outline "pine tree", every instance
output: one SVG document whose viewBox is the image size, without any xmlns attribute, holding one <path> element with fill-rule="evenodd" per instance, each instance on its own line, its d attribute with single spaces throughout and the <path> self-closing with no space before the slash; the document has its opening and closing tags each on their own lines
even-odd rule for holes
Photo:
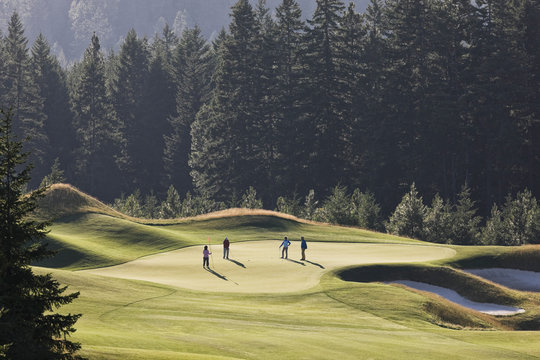
<svg viewBox="0 0 540 360">
<path fill-rule="evenodd" d="M 49 144 L 44 160 L 45 164 L 51 164 L 56 159 L 66 166 L 68 177 L 72 177 L 74 173 L 74 163 L 73 150 L 76 146 L 76 133 L 73 127 L 73 115 L 70 109 L 69 96 L 65 72 L 61 68 L 56 57 L 51 54 L 51 50 L 47 41 L 43 35 L 39 34 L 35 41 L 31 50 L 32 56 L 32 64 L 35 74 L 35 79 L 40 91 L 40 95 L 44 100 L 43 111 L 46 117 L 44 128 L 45 133 L 49 140 Z"/>
<path fill-rule="evenodd" d="M 242 196 L 240 202 L 240 207 L 242 208 L 255 209 L 261 209 L 263 208 L 263 204 L 262 200 L 258 199 L 256 190 L 251 185 Z"/>
<path fill-rule="evenodd" d="M 0 224 L 0 308 L 2 312 L 0 319 L 0 347 L 6 359 L 82 359 L 75 354 L 80 348 L 80 344 L 69 341 L 66 337 L 75 331 L 73 327 L 81 315 L 62 315 L 52 312 L 63 305 L 68 304 L 78 297 L 79 293 L 64 294 L 67 288 L 60 285 L 51 275 L 35 275 L 30 265 L 36 261 L 53 255 L 41 241 L 45 236 L 47 223 L 27 219 L 35 208 L 37 199 L 42 196 L 44 189 L 40 188 L 28 195 L 23 194 L 22 190 L 30 180 L 31 166 L 26 164 L 28 153 L 22 153 L 23 143 L 16 140 L 14 135 L 12 115 L 2 111 L 0 122 Z"/>
<path fill-rule="evenodd" d="M 202 106 L 209 101 L 211 77 L 211 57 L 210 48 L 202 36 L 200 28 L 196 27 L 184 31 L 176 50 L 174 68 L 177 87 L 176 98 L 176 114 L 168 119 L 171 130 L 170 134 L 165 134 L 164 163 L 168 181 L 178 186 L 180 190 L 186 192 L 192 189 L 192 180 L 190 175 L 189 158 L 191 150 L 191 126 Z"/>
<path fill-rule="evenodd" d="M 275 59 L 276 59 L 275 91 L 273 95 L 275 104 L 274 114 L 276 118 L 274 143 L 276 147 L 276 165 L 279 169 L 278 174 L 274 176 L 274 182 L 280 189 L 282 194 L 284 189 L 306 189 L 313 185 L 312 180 L 308 175 L 308 167 L 310 160 L 310 143 L 314 135 L 303 110 L 306 101 L 303 64 L 302 55 L 305 51 L 304 46 L 304 33 L 306 26 L 302 18 L 302 13 L 298 2 L 294 0 L 284 0 L 276 9 Z M 294 135 L 294 140 L 290 138 Z"/>
<path fill-rule="evenodd" d="M 381 208 L 377 203 L 374 194 L 368 191 L 369 192 L 362 193 L 359 189 L 355 189 L 351 197 L 351 213 L 355 224 L 363 228 L 379 231 L 382 229 L 381 213 L 380 215 Z"/>
<path fill-rule="evenodd" d="M 43 160 L 48 144 L 48 140 L 43 128 L 46 116 L 43 112 L 44 101 L 40 93 L 39 85 L 35 83 L 35 78 L 27 46 L 28 41 L 24 34 L 24 27 L 18 15 L 15 11 L 10 19 L 8 26 L 8 34 L 5 40 L 6 57 L 4 87 L 6 92 L 0 95 L 0 99 L 4 106 L 9 106 L 13 111 L 14 132 L 20 136 L 30 137 L 30 141 L 24 145 L 32 149 L 31 160 L 37 167 L 32 171 L 40 177 L 44 176 L 48 165 L 44 167 Z"/>
<path fill-rule="evenodd" d="M 311 154 L 308 175 L 312 178 L 317 178 L 317 186 L 327 192 L 333 184 L 342 180 L 345 165 L 343 160 L 345 148 L 342 140 L 346 129 L 342 115 L 344 108 L 343 100 L 341 94 L 343 79 L 339 71 L 339 65 L 341 61 L 338 49 L 340 42 L 339 36 L 341 18 L 344 6 L 340 0 L 317 0 L 317 7 L 313 15 L 312 19 L 308 20 L 309 26 L 306 35 L 306 75 L 308 100 L 305 109 L 310 127 L 303 130 L 314 135 L 312 139 L 308 139 L 309 153 Z"/>
<path fill-rule="evenodd" d="M 192 126 L 192 149 L 190 161 L 191 172 L 195 187 L 201 194 L 220 200 L 228 199 L 233 193 L 252 185 L 256 186 L 261 182 L 261 189 L 268 182 L 261 173 L 260 163 L 261 145 L 258 140 L 263 137 L 259 132 L 261 119 L 257 117 L 260 91 L 257 87 L 259 82 L 254 51 L 256 47 L 255 41 L 259 30 L 253 9 L 247 0 L 239 0 L 232 8 L 232 21 L 230 25 L 230 33 L 219 47 L 218 51 L 219 61 L 215 76 L 215 86 L 211 100 L 207 106 L 203 106 Z M 250 168 L 250 176 L 245 176 L 244 171 Z"/>
<path fill-rule="evenodd" d="M 320 214 L 317 220 L 335 224 L 348 225 L 353 225 L 356 219 L 353 219 L 351 203 L 351 198 L 347 191 L 347 187 L 340 185 L 336 185 L 332 190 L 330 195 L 324 201 L 320 210 Z"/>
<path fill-rule="evenodd" d="M 130 179 L 131 184 L 126 185 L 130 187 L 141 187 L 150 178 L 157 174 L 148 174 L 149 165 L 155 163 L 155 158 L 148 156 L 153 153 L 149 150 L 157 146 L 153 142 L 154 138 L 147 136 L 153 127 L 149 119 L 144 116 L 147 104 L 144 100 L 145 91 L 148 80 L 148 63 L 149 55 L 146 39 L 138 39 L 135 30 L 131 29 L 128 33 L 119 53 L 117 65 L 113 79 L 111 79 L 111 101 L 118 120 L 122 127 L 125 139 L 127 168 L 125 170 L 125 177 Z"/>
<path fill-rule="evenodd" d="M 437 193 L 432 201 L 431 207 L 428 207 L 425 220 L 424 240 L 439 243 L 452 243 L 452 218 L 451 207 L 449 203 L 444 201 Z"/>
<path fill-rule="evenodd" d="M 470 197 L 470 188 L 465 184 L 458 195 L 458 200 L 455 205 L 455 209 L 451 216 L 452 231 L 451 234 L 452 242 L 457 244 L 466 245 L 471 245 L 479 243 L 479 226 L 481 219 L 476 213 L 475 202 Z"/>
<path fill-rule="evenodd" d="M 181 205 L 180 197 L 177 191 L 172 184 L 171 186 L 170 184 L 167 194 L 166 200 L 162 202 L 160 209 L 160 218 L 168 219 L 175 218 L 179 216 L 181 212 L 181 208 L 182 204 Z"/>
<path fill-rule="evenodd" d="M 119 191 L 121 183 L 118 166 L 115 160 L 121 157 L 121 151 L 123 142 L 120 132 L 120 127 L 114 115 L 113 109 L 107 96 L 105 80 L 105 70 L 104 57 L 100 50 L 99 38 L 94 34 L 90 45 L 86 50 L 82 62 L 75 69 L 73 88 L 70 93 L 72 97 L 71 102 L 80 146 L 77 150 L 77 168 L 78 182 L 83 189 L 96 196 L 107 199 L 112 199 Z"/>
<path fill-rule="evenodd" d="M 40 187 L 46 187 L 50 186 L 54 184 L 61 183 L 65 182 L 64 171 L 60 169 L 60 163 L 58 158 L 56 158 L 51 168 L 49 175 L 45 176 L 41 182 Z"/>
<path fill-rule="evenodd" d="M 386 227 L 389 233 L 416 238 L 421 238 L 424 234 L 425 219 L 427 213 L 427 209 L 423 202 L 422 198 L 419 194 L 414 183 L 410 187 L 409 192 L 403 196 L 401 203 L 397 206 L 393 214 L 392 214 Z"/>
</svg>

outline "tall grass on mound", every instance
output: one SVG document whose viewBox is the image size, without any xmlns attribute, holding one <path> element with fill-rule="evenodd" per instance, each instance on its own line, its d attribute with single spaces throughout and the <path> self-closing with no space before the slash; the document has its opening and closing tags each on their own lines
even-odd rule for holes
<svg viewBox="0 0 540 360">
<path fill-rule="evenodd" d="M 507 317 L 497 318 L 460 307 L 437 296 L 416 290 L 412 292 L 424 293 L 431 300 L 421 304 L 424 310 L 442 323 L 458 325 L 460 327 L 486 327 L 486 323 L 501 328 L 520 330 L 540 330 L 540 298 L 537 294 L 525 293 L 508 289 L 473 275 L 448 267 L 424 265 L 372 265 L 350 268 L 337 272 L 337 276 L 344 281 L 348 281 L 366 283 L 402 280 L 411 280 L 452 289 L 464 297 L 474 301 L 500 304 L 512 306 L 520 306 L 526 309 L 525 313 Z"/>
</svg>

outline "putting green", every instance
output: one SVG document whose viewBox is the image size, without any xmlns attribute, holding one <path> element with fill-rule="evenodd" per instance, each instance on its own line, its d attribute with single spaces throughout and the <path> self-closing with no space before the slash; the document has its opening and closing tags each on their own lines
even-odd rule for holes
<svg viewBox="0 0 540 360">
<path fill-rule="evenodd" d="M 222 246 L 212 245 L 213 256 L 210 262 L 211 270 L 202 269 L 202 255 L 203 245 L 190 247 L 145 257 L 116 266 L 82 271 L 82 272 L 117 278 L 141 280 L 178 287 L 196 290 L 216 292 L 263 293 L 280 293 L 302 291 L 316 286 L 324 272 L 343 266 L 382 263 L 405 263 L 430 261 L 450 257 L 456 254 L 455 250 L 447 247 L 397 244 L 362 244 L 311 242 L 306 253 L 307 261 L 300 261 L 300 243 L 294 240 L 289 250 L 289 259 L 282 259 L 279 247 L 281 241 L 254 241 L 231 243 L 229 260 L 222 259 Z"/>
</svg>

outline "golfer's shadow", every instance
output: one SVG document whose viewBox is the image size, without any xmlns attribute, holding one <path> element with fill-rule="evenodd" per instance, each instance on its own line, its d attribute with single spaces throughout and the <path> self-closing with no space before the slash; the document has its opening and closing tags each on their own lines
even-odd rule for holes
<svg viewBox="0 0 540 360">
<path fill-rule="evenodd" d="M 209 268 L 205 268 L 205 270 L 206 270 L 217 277 L 223 280 L 228 281 L 229 281 L 226 277 L 226 276 L 220 274 L 213 270 Z"/>
<path fill-rule="evenodd" d="M 229 261 L 243 268 L 246 268 L 246 266 L 242 263 L 233 259 L 226 259 Z"/>
<path fill-rule="evenodd" d="M 285 259 L 287 260 L 294 263 L 304 266 L 305 266 L 305 264 L 299 261 L 294 260 L 287 258 Z"/>
<path fill-rule="evenodd" d="M 312 262 L 308 260 L 303 260 L 306 262 L 319 267 L 322 269 L 326 269 L 325 268 L 323 265 L 313 262 Z"/>
</svg>

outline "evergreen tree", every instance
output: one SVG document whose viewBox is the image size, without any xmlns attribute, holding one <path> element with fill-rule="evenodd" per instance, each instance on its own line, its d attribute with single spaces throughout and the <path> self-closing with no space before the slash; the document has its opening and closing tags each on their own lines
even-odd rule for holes
<svg viewBox="0 0 540 360">
<path fill-rule="evenodd" d="M 432 201 L 431 207 L 428 207 L 425 220 L 424 235 L 423 239 L 427 241 L 439 243 L 453 243 L 452 234 L 452 215 L 450 203 L 444 201 L 437 193 Z"/>
<path fill-rule="evenodd" d="M 203 105 L 208 102 L 210 94 L 211 72 L 211 55 L 210 48 L 202 36 L 200 28 L 196 27 L 184 31 L 176 50 L 174 68 L 177 87 L 176 98 L 176 115 L 168 119 L 171 130 L 170 135 L 165 133 L 164 163 L 168 181 L 180 187 L 181 192 L 192 189 L 192 180 L 190 175 L 189 158 L 192 144 L 191 137 L 191 127 L 198 113 Z"/>
<path fill-rule="evenodd" d="M 340 114 L 343 129 L 341 137 L 342 147 L 343 169 L 341 170 L 346 178 L 350 178 L 358 174 L 362 161 L 362 155 L 365 150 L 361 136 L 365 130 L 365 122 L 363 118 L 366 111 L 365 98 L 365 69 L 361 61 L 366 33 L 366 29 L 362 16 L 355 11 L 354 3 L 351 2 L 340 20 L 339 33 L 338 37 L 339 43 L 337 50 L 338 54 L 338 59 L 337 67 L 340 80 L 340 93 L 342 108 Z"/>
<path fill-rule="evenodd" d="M 491 210 L 489 218 L 487 219 L 485 227 L 482 228 L 481 233 L 481 238 L 482 244 L 487 245 L 511 245 L 507 232 L 507 228 L 504 222 L 502 212 L 495 203 Z"/>
<path fill-rule="evenodd" d="M 289 214 L 296 216 L 301 216 L 302 210 L 300 203 L 300 199 L 297 193 L 293 193 L 293 197 L 289 198 L 281 196 L 277 198 L 276 205 L 276 211 Z"/>
<path fill-rule="evenodd" d="M 362 228 L 374 230 L 378 231 L 382 230 L 381 209 L 377 202 L 373 193 L 369 192 L 362 193 L 359 189 L 355 189 L 351 197 L 351 212 L 354 219 L 354 223 Z"/>
<path fill-rule="evenodd" d="M 256 46 L 255 41 L 259 30 L 253 9 L 247 0 L 239 0 L 232 8 L 232 21 L 230 25 L 230 33 L 219 47 L 220 58 L 215 78 L 215 86 L 210 103 L 202 108 L 192 126 L 192 150 L 190 159 L 191 173 L 196 189 L 203 195 L 213 197 L 217 200 L 225 200 L 240 189 L 260 183 L 261 187 L 270 182 L 261 175 L 261 145 L 258 140 L 263 137 L 259 132 L 261 119 L 257 118 L 259 97 L 260 91 L 256 89 L 259 81 L 254 53 Z M 243 172 L 250 168 L 250 176 L 244 176 Z"/>
<path fill-rule="evenodd" d="M 340 44 L 340 23 L 344 5 L 340 0 L 317 0 L 317 7 L 313 15 L 312 19 L 308 20 L 309 26 L 306 35 L 306 85 L 307 103 L 304 109 L 309 120 L 309 127 L 303 130 L 313 134 L 313 138 L 308 140 L 310 159 L 308 176 L 313 179 L 317 178 L 317 186 L 324 191 L 328 191 L 332 185 L 343 180 L 344 158 L 345 149 L 343 139 L 346 128 L 342 114 L 344 110 L 341 85 L 343 78 L 339 71 L 340 55 L 338 48 Z"/>
<path fill-rule="evenodd" d="M 332 190 L 330 195 L 324 201 L 320 210 L 319 208 L 319 215 L 316 220 L 335 224 L 348 225 L 352 225 L 355 221 L 352 216 L 351 199 L 345 186 L 337 185 Z"/>
<path fill-rule="evenodd" d="M 258 199 L 256 190 L 251 185 L 242 196 L 240 202 L 240 207 L 242 208 L 255 209 L 261 209 L 263 208 L 263 204 L 262 200 Z"/>
<path fill-rule="evenodd" d="M 105 80 L 105 67 L 103 55 L 100 50 L 99 38 L 94 35 L 89 46 L 86 50 L 81 64 L 74 69 L 75 73 L 71 93 L 72 108 L 80 146 L 77 150 L 77 166 L 78 184 L 88 192 L 96 196 L 107 199 L 112 199 L 119 191 L 121 183 L 118 166 L 116 160 L 121 157 L 121 152 L 123 140 L 119 125 L 114 115 L 114 111 L 107 96 Z"/>
<path fill-rule="evenodd" d="M 159 218 L 159 203 L 157 198 L 152 191 L 150 193 L 146 195 L 145 199 L 144 204 L 142 208 L 143 217 L 151 219 L 155 219 Z"/>
<path fill-rule="evenodd" d="M 8 26 L 8 34 L 5 40 L 6 59 L 4 85 L 5 92 L 0 97 L 1 103 L 13 109 L 13 124 L 15 133 L 21 136 L 29 137 L 30 141 L 24 145 L 32 150 L 30 160 L 37 166 L 33 171 L 40 178 L 45 175 L 48 164 L 44 166 L 43 161 L 48 144 L 48 140 L 43 128 L 46 116 L 43 112 L 44 101 L 41 95 L 39 86 L 36 82 L 27 46 L 28 41 L 24 34 L 24 27 L 18 15 L 15 11 L 10 19 Z"/>
<path fill-rule="evenodd" d="M 161 203 L 160 210 L 160 218 L 168 219 L 175 218 L 179 216 L 181 212 L 182 203 L 181 203 L 179 194 L 172 184 L 168 189 L 167 196 L 166 200 Z"/>
<path fill-rule="evenodd" d="M 508 195 L 503 211 L 506 238 L 504 245 L 520 245 L 530 243 L 539 243 L 540 231 L 539 222 L 540 212 L 540 208 L 536 200 L 528 189 L 518 193 L 513 201 Z"/>
<path fill-rule="evenodd" d="M 52 312 L 63 305 L 68 304 L 78 297 L 79 293 L 64 294 L 67 287 L 63 287 L 50 275 L 37 275 L 32 271 L 31 264 L 36 261 L 52 255 L 51 251 L 40 240 L 45 239 L 47 223 L 29 220 L 28 216 L 36 209 L 36 202 L 45 189 L 41 188 L 28 195 L 23 194 L 22 190 L 30 180 L 31 166 L 25 164 L 29 153 L 23 153 L 23 143 L 16 140 L 14 135 L 12 115 L 2 111 L 0 122 L 0 224 L 0 308 L 2 313 L 0 319 L 0 346 L 6 359 L 81 359 L 75 354 L 80 348 L 80 344 L 67 340 L 67 336 L 76 331 L 73 327 L 81 315 L 62 315 Z"/>
<path fill-rule="evenodd" d="M 315 199 L 315 193 L 313 189 L 310 189 L 308 193 L 305 198 L 303 211 L 301 216 L 305 219 L 309 220 L 313 219 L 317 208 L 318 202 L 319 201 Z"/>
<path fill-rule="evenodd" d="M 65 72 L 60 66 L 55 56 L 51 54 L 51 50 L 47 41 L 43 35 L 39 34 L 35 41 L 31 50 L 32 56 L 32 65 L 34 70 L 36 83 L 40 91 L 40 95 L 44 100 L 43 111 L 46 117 L 44 125 L 44 130 L 46 135 L 49 140 L 49 144 L 44 160 L 45 164 L 51 164 L 56 159 L 66 166 L 68 177 L 74 176 L 74 159 L 73 149 L 77 146 L 76 139 L 76 134 L 73 124 L 73 115 L 70 108 L 69 97 Z"/>
<path fill-rule="evenodd" d="M 418 193 L 418 192 L 414 183 L 410 187 L 409 192 L 403 196 L 401 203 L 397 206 L 394 212 L 390 217 L 389 222 L 386 226 L 388 232 L 394 234 L 406 236 L 414 238 L 421 238 L 424 234 L 425 219 L 427 212 L 426 206 L 423 203 L 422 197 Z"/>
<path fill-rule="evenodd" d="M 306 101 L 302 54 L 305 52 L 304 45 L 304 38 L 305 24 L 302 20 L 302 13 L 298 2 L 294 0 L 283 0 L 276 10 L 275 58 L 276 66 L 274 102 L 275 130 L 275 139 L 271 142 L 275 145 L 276 166 L 279 170 L 274 176 L 273 182 L 280 188 L 282 194 L 284 189 L 305 189 L 312 185 L 307 171 L 310 158 L 310 142 L 314 136 L 309 125 L 307 118 L 302 111 Z"/>
<path fill-rule="evenodd" d="M 64 171 L 60 169 L 60 163 L 58 158 L 56 158 L 51 168 L 51 170 L 50 174 L 44 177 L 40 185 L 40 187 L 46 187 L 50 186 L 54 184 L 61 183 L 65 182 Z"/>
<path fill-rule="evenodd" d="M 476 213 L 475 202 L 470 197 L 470 190 L 467 185 L 464 185 L 461 191 L 458 195 L 458 200 L 455 206 L 455 209 L 451 217 L 452 230 L 451 234 L 452 242 L 456 244 L 467 245 L 477 244 L 479 237 L 479 226 L 481 219 Z"/>
<path fill-rule="evenodd" d="M 131 184 L 125 184 L 129 187 L 140 187 L 156 174 L 147 172 L 155 161 L 155 157 L 151 157 L 152 149 L 157 145 L 153 143 L 154 138 L 148 136 L 153 127 L 149 119 L 143 116 L 146 110 L 146 104 L 144 97 L 148 79 L 148 67 L 149 55 L 146 40 L 137 38 L 136 32 L 132 29 L 128 33 L 118 56 L 118 61 L 114 76 L 111 80 L 111 98 L 114 111 L 121 126 L 126 141 L 125 148 L 127 157 L 126 161 L 125 178 L 130 179 Z"/>
<path fill-rule="evenodd" d="M 176 115 L 176 101 L 177 85 L 175 79 L 173 67 L 174 58 L 173 51 L 177 45 L 176 37 L 171 38 L 174 34 L 169 33 L 164 29 L 163 38 L 153 44 L 149 67 L 148 81 L 144 93 L 145 106 L 141 114 L 146 124 L 146 143 L 151 146 L 147 155 L 148 159 L 152 159 L 151 163 L 147 164 L 148 168 L 144 169 L 146 187 L 157 189 L 159 194 L 164 193 L 167 186 L 172 182 L 167 179 L 163 157 L 163 153 L 166 145 L 164 137 L 171 132 L 168 119 Z"/>
</svg>

